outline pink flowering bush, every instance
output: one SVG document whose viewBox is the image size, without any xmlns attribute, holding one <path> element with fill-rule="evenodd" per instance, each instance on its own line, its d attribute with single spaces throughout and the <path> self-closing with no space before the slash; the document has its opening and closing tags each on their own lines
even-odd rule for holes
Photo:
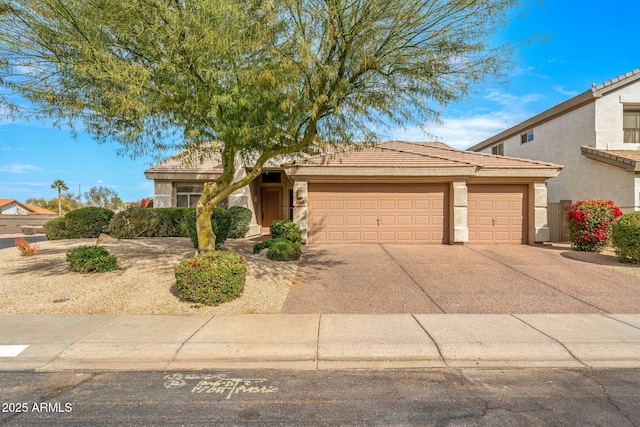
<svg viewBox="0 0 640 427">
<path fill-rule="evenodd" d="M 607 245 L 612 222 L 624 213 L 611 201 L 599 199 L 593 199 L 579 201 L 571 206 L 568 212 L 569 229 L 570 239 L 574 250 L 581 251 L 599 252 Z"/>
</svg>

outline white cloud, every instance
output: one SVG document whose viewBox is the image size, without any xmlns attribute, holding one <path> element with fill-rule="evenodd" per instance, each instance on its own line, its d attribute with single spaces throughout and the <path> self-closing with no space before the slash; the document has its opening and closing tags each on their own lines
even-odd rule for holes
<svg viewBox="0 0 640 427">
<path fill-rule="evenodd" d="M 560 86 L 553 86 L 552 89 L 557 92 L 567 96 L 573 97 L 578 95 L 580 93 L 579 91 L 571 90 L 567 90 L 563 88 Z"/>
<path fill-rule="evenodd" d="M 493 113 L 479 114 L 463 117 L 442 117 L 443 123 L 427 127 L 428 133 L 424 132 L 419 126 L 409 127 L 402 129 L 398 129 L 392 133 L 391 139 L 417 142 L 424 141 L 439 141 L 458 149 L 466 149 L 528 118 L 531 114 L 525 113 L 515 113 L 504 111 L 498 111 Z"/>
<path fill-rule="evenodd" d="M 0 166 L 0 172 L 20 174 L 24 173 L 40 171 L 43 169 L 39 167 L 34 165 L 15 163 L 12 164 Z"/>
<path fill-rule="evenodd" d="M 494 102 L 500 105 L 507 106 L 514 108 L 520 108 L 526 105 L 537 101 L 543 98 L 542 95 L 533 93 L 522 96 L 513 95 L 513 94 L 501 91 L 502 90 L 493 89 L 488 91 L 487 95 L 484 96 L 484 99 L 488 101 Z"/>
</svg>

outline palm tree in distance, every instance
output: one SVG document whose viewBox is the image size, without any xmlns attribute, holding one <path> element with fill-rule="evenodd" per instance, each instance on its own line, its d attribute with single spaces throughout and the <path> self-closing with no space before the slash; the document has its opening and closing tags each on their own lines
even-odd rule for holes
<svg viewBox="0 0 640 427">
<path fill-rule="evenodd" d="M 68 186 L 64 183 L 64 181 L 57 179 L 59 180 L 55 180 L 51 185 L 51 188 L 57 188 L 58 194 L 58 214 L 61 215 L 61 191 L 64 190 L 69 190 Z"/>
</svg>

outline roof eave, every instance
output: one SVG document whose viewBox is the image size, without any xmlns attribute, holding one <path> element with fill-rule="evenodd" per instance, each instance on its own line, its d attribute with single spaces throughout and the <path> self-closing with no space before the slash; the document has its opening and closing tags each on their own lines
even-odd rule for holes
<svg viewBox="0 0 640 427">
<path fill-rule="evenodd" d="M 593 160 L 608 164 L 625 170 L 629 172 L 640 172 L 640 164 L 633 160 L 609 154 L 587 146 L 583 146 L 581 149 L 582 155 Z"/>
<path fill-rule="evenodd" d="M 206 180 L 213 180 L 219 177 L 222 173 L 212 172 L 203 172 L 195 170 L 186 172 L 184 171 L 149 171 L 149 170 L 144 173 L 146 178 L 152 180 L 186 181 L 195 180 L 193 181 Z"/>
<path fill-rule="evenodd" d="M 482 150 L 519 134 L 543 123 L 593 102 L 603 94 L 595 92 L 590 89 L 579 95 L 555 106 L 497 134 L 492 137 L 481 142 L 469 148 L 468 151 L 477 151 Z"/>
</svg>

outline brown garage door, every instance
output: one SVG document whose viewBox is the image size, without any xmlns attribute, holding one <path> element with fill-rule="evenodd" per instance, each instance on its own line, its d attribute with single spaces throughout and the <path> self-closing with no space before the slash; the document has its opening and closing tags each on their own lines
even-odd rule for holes
<svg viewBox="0 0 640 427">
<path fill-rule="evenodd" d="M 309 194 L 309 243 L 382 242 L 447 243 L 448 186 L 444 184 L 318 184 L 310 183 L 308 188 Z"/>
<path fill-rule="evenodd" d="M 527 185 L 468 185 L 468 218 L 469 242 L 482 243 L 527 243 Z"/>
</svg>

